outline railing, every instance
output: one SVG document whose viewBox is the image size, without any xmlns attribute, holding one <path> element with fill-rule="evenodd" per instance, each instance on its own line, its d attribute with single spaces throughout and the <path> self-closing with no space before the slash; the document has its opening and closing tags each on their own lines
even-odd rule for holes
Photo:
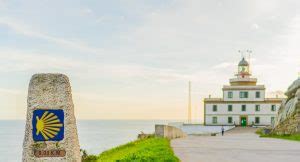
<svg viewBox="0 0 300 162">
<path fill-rule="evenodd" d="M 255 78 L 232 78 L 231 77 L 230 82 L 233 82 L 244 81 L 249 82 L 257 82 L 257 79 Z"/>
</svg>

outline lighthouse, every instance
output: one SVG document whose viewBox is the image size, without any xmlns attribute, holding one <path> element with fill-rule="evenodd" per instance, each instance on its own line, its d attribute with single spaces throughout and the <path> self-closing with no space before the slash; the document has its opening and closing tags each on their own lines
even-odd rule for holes
<svg viewBox="0 0 300 162">
<path fill-rule="evenodd" d="M 238 71 L 233 78 L 229 79 L 229 85 L 224 85 L 222 89 L 223 93 L 223 98 L 213 98 L 209 97 L 204 99 L 204 121 L 205 125 L 230 125 L 251 126 L 262 126 L 271 125 L 274 123 L 276 115 L 282 100 L 282 98 L 266 98 L 265 93 L 266 89 L 264 85 L 260 84 L 257 84 L 257 78 L 253 77 L 250 71 L 250 65 L 248 61 L 243 57 L 242 57 L 237 66 Z"/>
</svg>

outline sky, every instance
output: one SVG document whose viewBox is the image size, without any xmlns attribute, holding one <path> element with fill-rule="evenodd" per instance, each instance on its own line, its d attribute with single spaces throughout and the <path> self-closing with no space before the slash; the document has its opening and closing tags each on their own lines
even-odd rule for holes
<svg viewBox="0 0 300 162">
<path fill-rule="evenodd" d="M 284 92 L 287 88 L 298 76 L 300 69 L 300 1 L 282 0 L 180 0 L 87 0 L 83 1 L 75 0 L 0 0 L 0 119 L 25 119 L 28 84 L 32 75 L 36 73 L 62 73 L 67 75 L 71 80 L 76 117 L 80 119 L 187 119 L 188 91 L 188 81 L 192 81 L 192 120 L 203 121 L 203 98 L 210 96 L 215 97 L 222 97 L 221 89 L 224 84 L 228 84 L 228 79 L 233 77 L 237 70 L 237 64 L 241 58 L 240 50 L 252 50 L 250 62 L 253 75 L 258 78 L 259 84 L 265 84 L 268 96 L 273 98 L 275 94 Z"/>
</svg>

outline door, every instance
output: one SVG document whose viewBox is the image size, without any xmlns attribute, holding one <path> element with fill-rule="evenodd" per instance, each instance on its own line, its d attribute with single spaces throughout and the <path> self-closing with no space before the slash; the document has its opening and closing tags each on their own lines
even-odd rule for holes
<svg viewBox="0 0 300 162">
<path fill-rule="evenodd" d="M 247 117 L 241 117 L 241 126 L 246 127 L 247 125 Z"/>
</svg>

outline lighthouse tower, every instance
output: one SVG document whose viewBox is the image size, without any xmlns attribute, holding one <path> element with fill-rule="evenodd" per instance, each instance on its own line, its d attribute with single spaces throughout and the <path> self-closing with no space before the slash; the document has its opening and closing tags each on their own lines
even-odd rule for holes
<svg viewBox="0 0 300 162">
<path fill-rule="evenodd" d="M 255 86 L 257 82 L 257 79 L 255 78 L 251 78 L 250 67 L 249 63 L 246 61 L 244 57 L 243 57 L 241 61 L 239 62 L 238 67 L 238 72 L 235 76 L 237 77 L 235 78 L 230 79 L 230 85 L 233 86 Z"/>
<path fill-rule="evenodd" d="M 250 72 L 249 63 L 245 60 L 244 56 L 240 62 L 239 61 L 238 68 L 238 72 L 237 76 L 239 76 L 243 78 L 246 76 L 246 77 L 251 75 Z"/>
</svg>

